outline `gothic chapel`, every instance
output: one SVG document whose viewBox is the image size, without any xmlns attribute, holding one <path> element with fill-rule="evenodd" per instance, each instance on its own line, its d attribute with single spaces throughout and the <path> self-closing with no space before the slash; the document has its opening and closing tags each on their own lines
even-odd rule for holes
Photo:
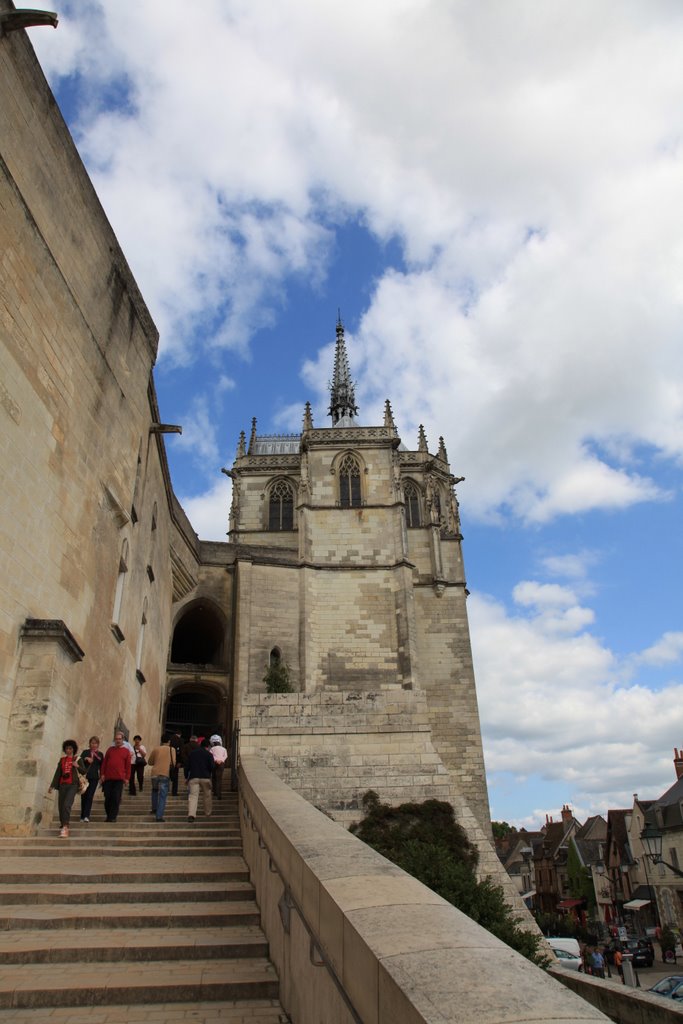
<svg viewBox="0 0 683 1024">
<path fill-rule="evenodd" d="M 152 374 L 159 342 L 156 328 L 24 33 L 16 33 L 0 50 L 0 343 L 0 511 L 0 830 L 30 833 L 53 811 L 46 790 L 65 736 L 84 744 L 92 733 L 108 743 L 115 727 L 141 734 L 149 747 L 166 727 L 183 733 L 213 729 L 229 741 L 239 722 L 240 750 L 257 754 L 292 787 L 343 824 L 359 818 L 362 795 L 372 787 L 385 802 L 445 798 L 482 853 L 480 870 L 506 885 L 490 842 L 489 811 L 468 627 L 458 507 L 444 441 L 431 452 L 422 427 L 413 449 L 402 442 L 388 401 L 382 425 L 360 425 L 342 325 L 338 323 L 328 424 L 315 425 L 307 403 L 300 434 L 285 436 L 242 434 L 233 466 L 228 541 L 209 542 L 199 539 L 172 491 L 163 435 L 178 429 L 160 418 Z M 269 665 L 288 667 L 292 693 L 268 693 L 264 678 Z"/>
</svg>

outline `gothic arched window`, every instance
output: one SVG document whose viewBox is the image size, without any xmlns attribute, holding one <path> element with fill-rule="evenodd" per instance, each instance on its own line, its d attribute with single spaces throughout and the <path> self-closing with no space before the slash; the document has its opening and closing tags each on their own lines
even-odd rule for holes
<svg viewBox="0 0 683 1024">
<path fill-rule="evenodd" d="M 343 457 L 339 466 L 339 484 L 340 504 L 342 508 L 361 507 L 361 484 L 360 467 L 357 459 L 350 452 Z"/>
<path fill-rule="evenodd" d="M 124 587 L 128 570 L 128 555 L 129 549 L 128 540 L 124 539 L 122 545 L 118 569 L 118 573 L 115 591 L 112 618 L 112 630 L 120 643 L 124 639 L 124 635 L 121 630 L 120 625 L 120 621 L 123 601 Z"/>
<path fill-rule="evenodd" d="M 421 527 L 420 499 L 417 487 L 412 483 L 408 483 L 405 487 L 404 491 L 405 499 L 406 521 L 409 528 Z"/>
<path fill-rule="evenodd" d="M 292 487 L 284 480 L 279 480 L 271 487 L 269 497 L 269 506 L 268 529 L 273 531 L 286 530 L 294 530 L 294 496 Z"/>
</svg>

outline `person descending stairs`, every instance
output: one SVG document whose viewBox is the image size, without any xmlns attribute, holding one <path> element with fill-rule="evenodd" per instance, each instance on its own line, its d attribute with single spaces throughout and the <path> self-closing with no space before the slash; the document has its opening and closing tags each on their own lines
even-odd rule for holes
<svg viewBox="0 0 683 1024">
<path fill-rule="evenodd" d="M 116 824 L 105 823 L 101 796 L 96 797 L 92 822 L 73 822 L 69 840 L 60 839 L 56 824 L 34 837 L 0 838 L 0 1022 L 78 1024 L 163 1020 L 243 1024 L 282 1024 L 288 1020 L 278 1001 L 278 978 L 272 965 L 242 850 L 236 794 L 230 793 L 215 807 L 212 816 L 188 823 L 186 799 L 170 797 L 162 823 L 150 815 L 148 801 L 125 797 Z"/>
</svg>

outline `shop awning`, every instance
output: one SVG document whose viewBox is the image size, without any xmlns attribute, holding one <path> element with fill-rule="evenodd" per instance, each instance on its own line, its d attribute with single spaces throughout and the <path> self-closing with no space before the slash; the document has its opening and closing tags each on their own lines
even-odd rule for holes
<svg viewBox="0 0 683 1024">
<path fill-rule="evenodd" d="M 650 900 L 638 899 L 633 899 L 623 904 L 623 909 L 628 910 L 639 910 L 650 903 Z"/>
<path fill-rule="evenodd" d="M 585 900 L 583 899 L 564 899 L 557 905 L 558 909 L 570 909 L 577 906 L 584 904 Z"/>
<path fill-rule="evenodd" d="M 533 890 L 529 890 L 528 892 L 522 894 L 521 897 L 522 900 L 526 900 L 536 895 L 536 891 L 534 888 Z"/>
</svg>

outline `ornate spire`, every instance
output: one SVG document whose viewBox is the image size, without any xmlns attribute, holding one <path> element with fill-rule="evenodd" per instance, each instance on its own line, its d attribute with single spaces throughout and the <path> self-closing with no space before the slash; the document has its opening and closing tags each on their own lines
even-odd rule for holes
<svg viewBox="0 0 683 1024">
<path fill-rule="evenodd" d="M 313 429 L 313 421 L 310 401 L 306 401 L 305 405 L 303 421 L 303 432 Z"/>
<path fill-rule="evenodd" d="M 418 451 L 427 452 L 428 450 L 427 441 L 424 427 L 421 423 L 419 426 L 418 439 Z"/>
<path fill-rule="evenodd" d="M 344 328 L 339 313 L 336 328 L 336 344 L 333 379 L 330 389 L 331 394 L 329 412 L 333 425 L 349 426 L 353 425 L 354 417 L 358 412 L 355 402 L 355 394 L 354 385 L 351 379 L 344 335 Z"/>
<path fill-rule="evenodd" d="M 390 402 L 387 398 L 385 402 L 384 423 L 385 428 L 389 428 L 395 436 L 397 433 Z"/>
<path fill-rule="evenodd" d="M 249 442 L 248 453 L 251 454 L 253 453 L 253 449 L 255 444 L 257 435 L 256 431 L 257 425 L 257 421 L 256 417 L 252 417 L 252 422 L 250 438 Z"/>
<path fill-rule="evenodd" d="M 437 457 L 444 462 L 448 464 L 448 458 L 443 436 L 439 436 L 439 446 L 438 453 Z"/>
<path fill-rule="evenodd" d="M 246 454 L 246 436 L 243 430 L 240 432 L 237 450 L 237 458 L 243 458 Z"/>
</svg>

